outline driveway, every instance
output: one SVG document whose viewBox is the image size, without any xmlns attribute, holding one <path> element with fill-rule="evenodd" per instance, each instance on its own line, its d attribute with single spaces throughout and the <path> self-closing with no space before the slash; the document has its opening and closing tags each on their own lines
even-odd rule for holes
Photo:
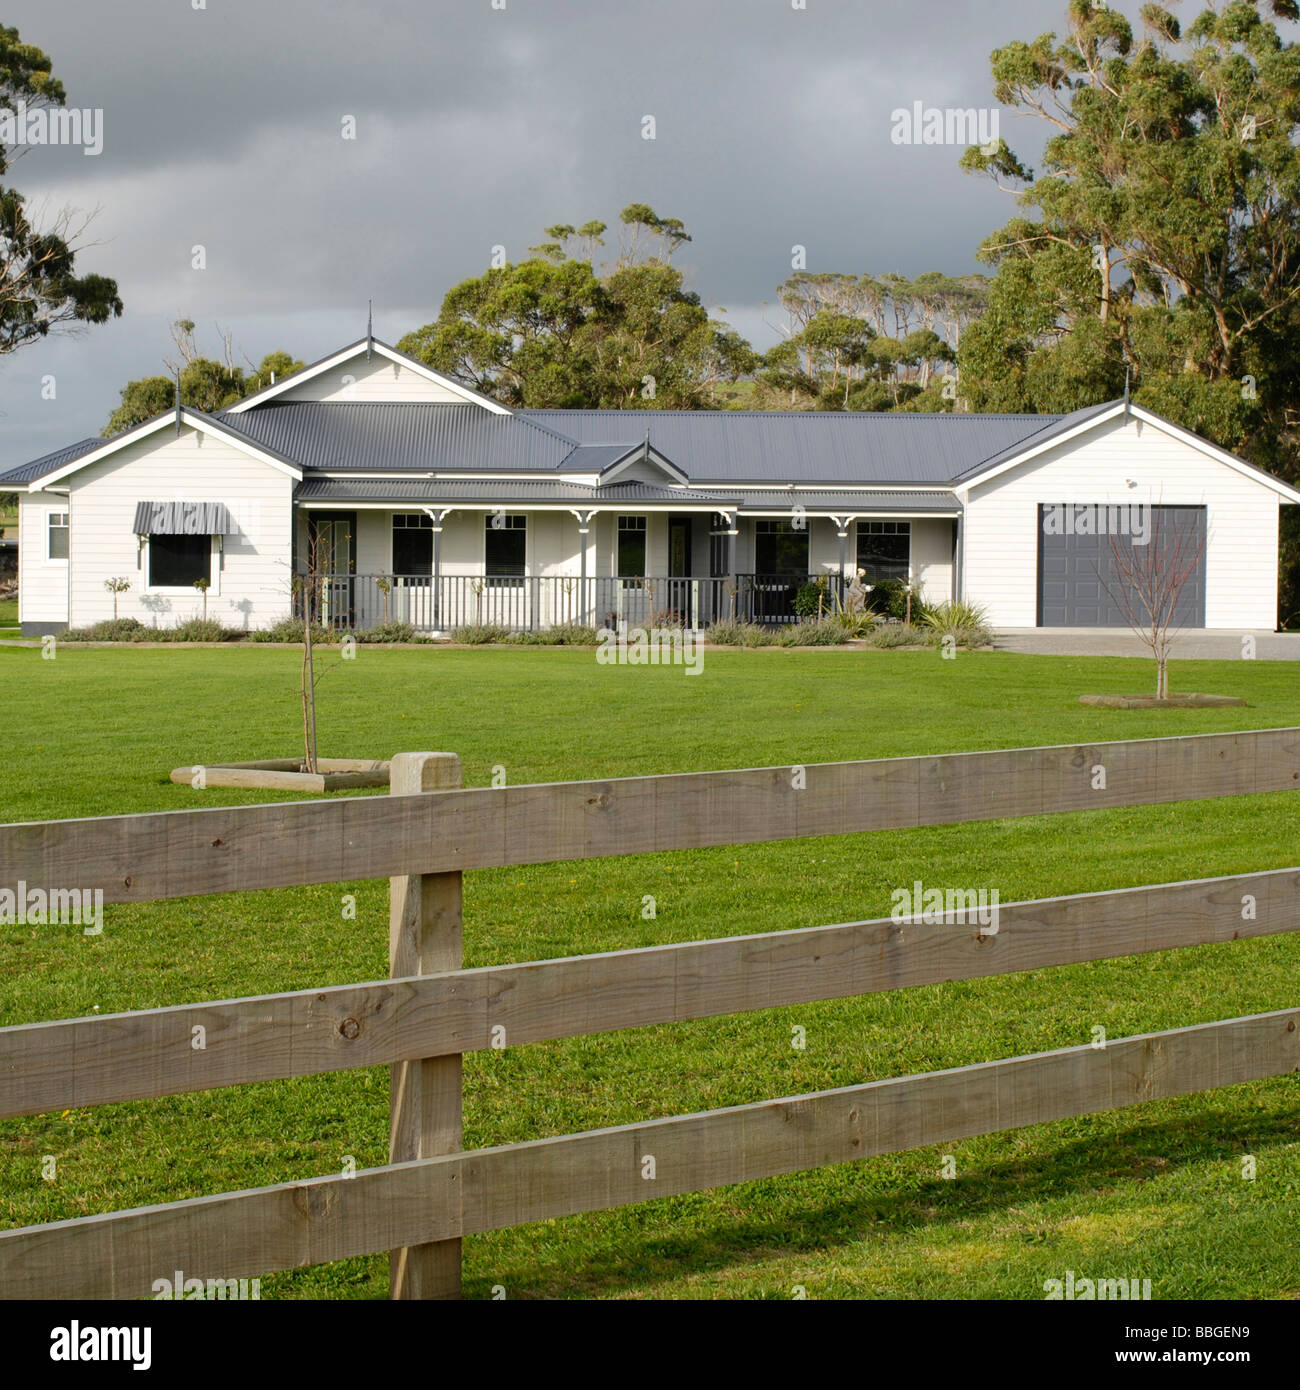
<svg viewBox="0 0 1300 1390">
<path fill-rule="evenodd" d="M 1007 628 L 997 630 L 994 642 L 996 649 L 1016 652 L 1081 656 L 1127 656 L 1151 658 L 1149 650 L 1136 636 L 1126 630 L 1085 628 Z M 1241 660 L 1243 656 L 1246 638 L 1254 638 L 1254 658 L 1260 660 L 1300 660 L 1300 633 L 1280 633 L 1245 629 L 1238 631 L 1189 631 L 1176 635 L 1171 653 L 1171 659 Z"/>
</svg>

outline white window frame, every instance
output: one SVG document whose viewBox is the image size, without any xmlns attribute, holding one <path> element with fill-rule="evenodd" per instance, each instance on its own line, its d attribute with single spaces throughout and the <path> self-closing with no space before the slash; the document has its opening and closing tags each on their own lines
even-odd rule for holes
<svg viewBox="0 0 1300 1390">
<path fill-rule="evenodd" d="M 42 510 L 42 532 L 41 565 L 66 569 L 70 563 L 71 542 L 70 509 L 65 506 L 65 510 L 50 508 Z M 54 518 L 60 516 L 65 519 L 63 524 L 68 533 L 68 557 L 52 557 L 49 552 L 50 546 L 50 532 L 53 526 Z"/>
<path fill-rule="evenodd" d="M 915 522 L 913 518 L 878 518 L 861 518 L 855 522 L 853 557 L 853 569 L 855 574 L 860 567 L 858 557 L 860 536 L 864 533 L 862 528 L 867 528 L 865 534 L 892 534 L 884 531 L 872 533 L 872 526 L 903 525 L 907 527 L 908 545 L 907 572 L 907 583 L 911 584 L 915 578 L 914 557 Z"/>
</svg>

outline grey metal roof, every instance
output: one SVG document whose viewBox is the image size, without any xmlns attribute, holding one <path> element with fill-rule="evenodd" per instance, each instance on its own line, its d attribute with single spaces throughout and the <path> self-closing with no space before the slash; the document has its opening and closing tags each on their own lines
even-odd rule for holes
<svg viewBox="0 0 1300 1390">
<path fill-rule="evenodd" d="M 403 402 L 271 402 L 240 414 L 218 413 L 214 418 L 232 430 L 295 460 L 302 468 L 320 471 L 413 471 L 544 472 L 557 470 L 574 450 L 575 442 L 542 423 L 491 413 L 474 404 Z"/>
<path fill-rule="evenodd" d="M 904 491 L 834 492 L 795 489 L 789 490 L 744 491 L 741 495 L 741 510 L 747 512 L 763 511 L 774 512 L 791 510 L 796 504 L 808 511 L 859 515 L 871 513 L 926 514 L 956 514 L 962 511 L 961 503 L 951 491 Z"/>
<path fill-rule="evenodd" d="M 1021 419 L 1042 421 L 1042 425 L 988 458 L 976 461 L 952 479 L 957 482 L 991 468 L 1022 453 L 1025 449 L 1037 447 L 1065 434 L 1093 417 L 1104 413 L 1116 405 L 1117 401 L 1109 401 L 1098 405 L 1081 409 L 1062 416 L 1026 416 Z"/>
<path fill-rule="evenodd" d="M 651 444 L 699 482 L 758 482 L 943 484 L 1059 420 L 1059 416 L 848 412 L 532 410 L 517 412 L 516 418 L 529 419 L 589 444 L 649 435 Z"/>
<path fill-rule="evenodd" d="M 104 438 L 89 438 L 0 474 L 0 488 L 5 484 L 25 484 L 57 469 L 107 442 Z"/>
<path fill-rule="evenodd" d="M 707 506 L 737 506 L 739 496 L 635 482 L 593 486 L 552 480 L 486 481 L 425 479 L 339 478 L 308 477 L 297 487 L 295 497 L 300 502 L 389 502 L 428 506 L 453 504 L 496 503 L 540 504 L 549 503 L 669 505 L 684 508 Z"/>
</svg>

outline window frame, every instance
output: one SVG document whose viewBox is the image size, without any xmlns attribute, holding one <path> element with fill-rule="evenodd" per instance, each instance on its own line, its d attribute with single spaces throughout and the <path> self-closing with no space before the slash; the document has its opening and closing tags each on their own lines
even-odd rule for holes
<svg viewBox="0 0 1300 1390">
<path fill-rule="evenodd" d="M 874 518 L 857 520 L 854 550 L 854 573 L 865 569 L 861 556 L 863 536 L 907 536 L 907 551 L 904 574 L 883 579 L 864 575 L 863 582 L 869 586 L 884 582 L 900 581 L 910 584 L 913 574 L 913 547 L 914 535 L 911 519 L 899 520 L 888 518 Z"/>
<path fill-rule="evenodd" d="M 519 589 L 524 587 L 528 577 L 530 532 L 527 513 L 506 513 L 498 510 L 486 513 L 484 519 L 482 576 L 485 587 L 496 589 Z M 492 532 L 522 532 L 524 537 L 523 555 L 521 572 L 517 574 L 490 574 L 488 568 L 488 535 Z M 492 526 L 493 517 L 503 515 L 504 525 L 497 527 Z"/>
<path fill-rule="evenodd" d="M 146 538 L 144 552 L 140 557 L 145 582 L 142 592 L 147 595 L 176 596 L 188 595 L 201 600 L 202 594 L 192 583 L 183 585 L 155 585 L 152 581 L 153 544 L 158 537 L 151 535 Z M 206 594 L 209 599 L 220 595 L 222 567 L 217 561 L 218 553 L 215 536 L 208 534 L 208 575 L 209 585 Z"/>
<path fill-rule="evenodd" d="M 61 511 L 50 509 L 43 512 L 43 544 L 42 563 L 48 565 L 66 567 L 70 560 L 70 509 Z M 55 529 L 64 531 L 67 554 L 61 556 L 54 556 L 50 554 L 51 534 Z M 56 524 L 56 517 L 63 517 L 62 524 Z"/>
</svg>

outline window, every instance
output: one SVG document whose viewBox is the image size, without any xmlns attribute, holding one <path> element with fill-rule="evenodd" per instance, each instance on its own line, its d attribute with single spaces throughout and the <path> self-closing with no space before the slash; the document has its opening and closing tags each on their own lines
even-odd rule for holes
<svg viewBox="0 0 1300 1390">
<path fill-rule="evenodd" d="M 211 537 L 207 535 L 157 534 L 149 537 L 149 587 L 154 588 L 177 588 L 192 587 L 198 579 L 211 579 Z"/>
<path fill-rule="evenodd" d="M 647 518 L 643 516 L 619 516 L 618 521 L 617 550 L 617 574 L 624 577 L 644 577 L 646 573 L 647 555 Z"/>
<path fill-rule="evenodd" d="M 513 588 L 522 587 L 526 569 L 526 517 L 522 515 L 509 515 L 498 512 L 485 517 L 485 574 L 491 588 Z"/>
<path fill-rule="evenodd" d="M 887 580 L 908 580 L 910 573 L 910 521 L 859 521 L 857 525 L 857 569 L 864 571 L 864 582 L 871 585 Z"/>
<path fill-rule="evenodd" d="M 395 514 L 393 518 L 392 557 L 392 568 L 395 576 L 428 576 L 432 574 L 433 543 L 433 522 L 431 517 L 423 513 L 410 514 Z"/>
<path fill-rule="evenodd" d="M 65 512 L 48 514 L 48 532 L 47 559 L 66 561 L 69 557 L 69 514 Z"/>
<path fill-rule="evenodd" d="M 802 528 L 796 528 L 790 519 L 758 519 L 755 524 L 755 573 L 762 575 L 777 575 L 784 576 L 807 575 L 809 571 L 809 533 L 806 521 Z"/>
<path fill-rule="evenodd" d="M 724 577 L 728 571 L 728 545 L 730 526 L 728 518 L 720 514 L 713 514 L 710 529 L 710 577 Z"/>
</svg>

